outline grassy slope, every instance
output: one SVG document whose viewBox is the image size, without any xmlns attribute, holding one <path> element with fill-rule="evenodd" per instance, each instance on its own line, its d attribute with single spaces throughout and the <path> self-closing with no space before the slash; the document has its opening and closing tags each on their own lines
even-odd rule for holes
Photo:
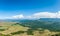
<svg viewBox="0 0 60 36">
<path fill-rule="evenodd" d="M 18 24 L 15 24 L 15 22 L 1 22 L 0 25 L 0 30 L 1 30 L 2 28 L 6 30 L 0 31 L 0 35 L 1 36 L 47 36 L 57 34 L 60 32 L 52 32 L 46 29 L 42 31 L 43 30 L 37 29 L 39 30 L 33 30 L 27 27 L 22 26 Z M 31 30 L 28 30 L 29 29 Z M 29 35 L 28 34 L 29 32 Z M 32 35 L 32 33 L 33 33 L 33 34 Z"/>
<path fill-rule="evenodd" d="M 11 25 L 16 23 L 11 23 L 8 25 L 8 23 L 7 22 L 0 23 L 0 24 L 3 24 L 3 25 L 0 25 L 0 29 L 1 30 L 0 33 L 5 34 L 6 35 L 12 33 L 12 32 L 17 32 L 17 31 L 27 31 L 29 28 L 28 27 L 24 27 L 17 24 L 17 25 Z M 3 29 L 6 29 L 4 31 L 2 31 Z M 2 30 L 1 29 L 2 29 Z"/>
</svg>

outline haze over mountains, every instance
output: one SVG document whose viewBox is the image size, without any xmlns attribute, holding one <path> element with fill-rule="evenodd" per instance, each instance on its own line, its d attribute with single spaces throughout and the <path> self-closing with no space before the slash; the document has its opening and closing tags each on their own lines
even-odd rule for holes
<svg viewBox="0 0 60 36">
<path fill-rule="evenodd" d="M 42 18 L 38 19 L 2 19 L 4 20 L 0 19 L 0 21 L 20 21 L 31 20 L 35 20 L 46 21 L 52 21 L 56 22 L 54 21 L 59 22 L 60 20 L 60 18 Z"/>
</svg>

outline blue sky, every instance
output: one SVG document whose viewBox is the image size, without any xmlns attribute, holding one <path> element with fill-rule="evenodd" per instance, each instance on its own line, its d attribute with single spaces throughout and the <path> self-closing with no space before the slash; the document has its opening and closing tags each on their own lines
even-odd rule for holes
<svg viewBox="0 0 60 36">
<path fill-rule="evenodd" d="M 21 14 L 28 15 L 32 15 L 33 13 L 44 12 L 52 12 L 57 13 L 55 12 L 60 11 L 60 0 L 0 0 L 0 18 L 2 18 L 12 16 Z"/>
</svg>

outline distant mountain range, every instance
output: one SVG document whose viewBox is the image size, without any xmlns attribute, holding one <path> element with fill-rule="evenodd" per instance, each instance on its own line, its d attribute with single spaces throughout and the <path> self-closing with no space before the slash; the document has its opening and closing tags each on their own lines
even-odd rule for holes
<svg viewBox="0 0 60 36">
<path fill-rule="evenodd" d="M 60 31 L 60 18 L 39 18 L 41 19 L 33 20 L 26 19 L 20 20 L 22 19 L 12 19 L 0 20 L 0 22 L 18 22 L 15 24 L 18 24 L 24 26 L 29 27 L 33 29 L 42 28 L 51 30 L 56 31 Z"/>
<path fill-rule="evenodd" d="M 54 21 L 59 22 L 60 20 L 60 18 L 39 18 L 41 19 L 37 19 L 35 20 L 44 21 Z M 2 21 L 13 22 L 18 22 L 22 21 L 29 20 L 29 19 L 4 19 L 6 20 L 0 20 L 1 23 L 1 21 L 4 22 Z M 31 20 L 32 20 L 34 19 L 30 19 Z"/>
<path fill-rule="evenodd" d="M 38 20 L 47 21 L 54 21 L 59 22 L 60 20 L 60 18 L 41 18 Z"/>
</svg>

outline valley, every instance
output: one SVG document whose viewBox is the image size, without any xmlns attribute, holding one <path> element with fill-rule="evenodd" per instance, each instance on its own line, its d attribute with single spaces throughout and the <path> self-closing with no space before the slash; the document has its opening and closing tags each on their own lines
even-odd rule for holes
<svg viewBox="0 0 60 36">
<path fill-rule="evenodd" d="M 7 22 L 7 21 L 0 22 L 0 36 L 60 36 L 60 22 L 56 22 L 56 21 L 42 21 L 42 20 L 17 20 L 15 21 L 15 20 L 10 20 L 10 22 L 9 21 Z M 14 21 L 14 22 L 13 22 Z M 17 22 L 16 22 L 17 21 Z"/>
</svg>

